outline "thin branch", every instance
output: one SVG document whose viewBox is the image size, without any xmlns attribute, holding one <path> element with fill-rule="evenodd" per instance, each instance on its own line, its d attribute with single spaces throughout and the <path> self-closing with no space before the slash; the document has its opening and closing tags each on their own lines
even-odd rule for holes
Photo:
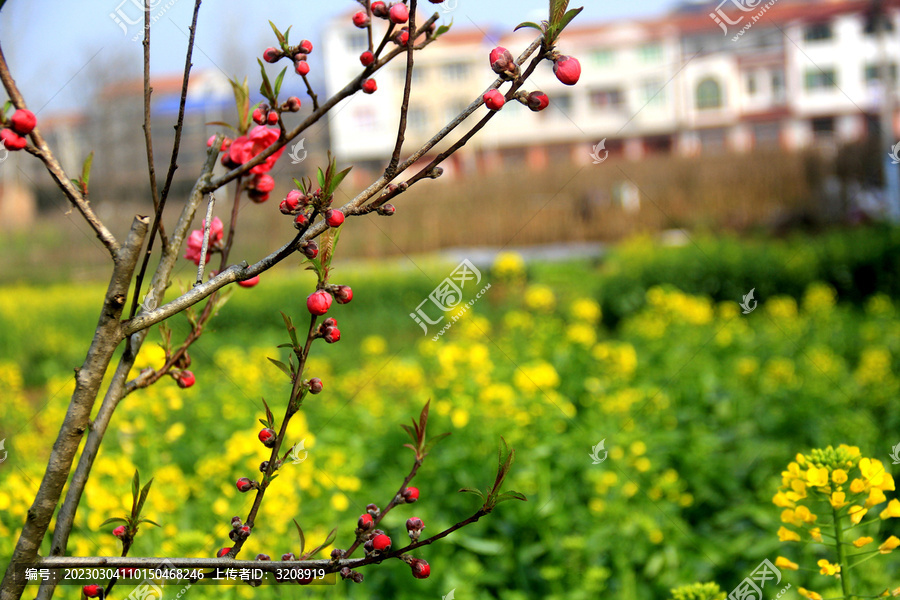
<svg viewBox="0 0 900 600">
<path fill-rule="evenodd" d="M 82 215 L 115 261 L 120 248 L 119 244 L 113 235 L 99 219 L 81 193 L 73 184 L 51 151 L 37 128 L 29 134 L 36 148 L 32 150 L 28 150 L 42 161 L 53 179 L 69 200 Z M 18 110 L 27 108 L 25 101 L 12 77 L 5 57 L 0 46 L 0 78 L 9 98 Z"/>
<path fill-rule="evenodd" d="M 414 63 L 414 37 L 417 33 L 415 23 L 417 0 L 411 0 L 409 11 L 409 30 L 407 44 L 407 58 L 404 93 L 400 113 L 399 129 L 391 159 L 385 173 L 385 178 L 392 179 L 396 172 L 405 137 L 411 92 L 412 78 Z"/>
<path fill-rule="evenodd" d="M 143 283 L 157 231 L 159 231 L 161 243 L 166 246 L 168 242 L 162 224 L 162 215 L 177 165 L 177 158 L 183 126 L 183 119 L 190 74 L 192 53 L 199 10 L 202 0 L 196 0 L 193 14 L 183 77 L 178 119 L 176 125 L 172 156 L 162 194 L 154 218 L 146 252 L 135 284 L 135 290 L 130 313 L 130 318 L 135 316 L 137 309 L 137 303 Z M 214 141 L 217 149 L 221 143 L 218 136 Z"/>
<path fill-rule="evenodd" d="M 144 24 L 143 55 L 143 125 L 151 194 L 154 212 L 159 213 L 159 194 L 155 171 L 155 163 L 153 153 L 151 117 L 151 100 L 152 88 L 150 84 L 150 0 L 144 0 Z M 134 299 L 139 295 L 140 288 L 135 290 Z M 163 235 L 161 227 L 160 234 Z"/>
<path fill-rule="evenodd" d="M 313 110 L 315 111 L 319 110 L 318 97 L 313 90 L 309 81 L 306 75 L 303 75 L 302 78 L 306 86 L 307 92 L 313 103 Z"/>
<path fill-rule="evenodd" d="M 204 234 L 200 257 L 198 264 L 198 272 L 195 286 L 202 283 L 209 243 L 210 232 L 212 224 L 212 215 L 215 202 L 215 194 L 209 194 L 209 197 L 206 216 L 203 229 Z"/>
</svg>

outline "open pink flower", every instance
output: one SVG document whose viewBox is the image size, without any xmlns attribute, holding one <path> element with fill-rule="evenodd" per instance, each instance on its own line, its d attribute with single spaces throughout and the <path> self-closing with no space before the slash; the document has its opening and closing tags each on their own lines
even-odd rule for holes
<svg viewBox="0 0 900 600">
<path fill-rule="evenodd" d="M 279 130 L 262 126 L 257 126 L 249 132 L 248 136 L 240 136 L 232 142 L 227 157 L 227 161 L 232 168 L 245 164 L 277 141 L 279 137 Z M 263 174 L 271 170 L 284 151 L 284 147 L 282 147 L 260 164 L 249 170 L 253 174 Z"/>
<path fill-rule="evenodd" d="M 190 234 L 186 246 L 185 258 L 199 265 L 202 249 L 205 225 L 205 219 L 202 223 L 202 229 L 198 230 L 193 230 Z M 222 241 L 224 233 L 224 227 L 222 222 L 218 217 L 214 217 L 210 226 L 209 245 L 211 249 Z M 211 252 L 208 250 L 205 260 L 206 264 L 211 260 Z"/>
</svg>

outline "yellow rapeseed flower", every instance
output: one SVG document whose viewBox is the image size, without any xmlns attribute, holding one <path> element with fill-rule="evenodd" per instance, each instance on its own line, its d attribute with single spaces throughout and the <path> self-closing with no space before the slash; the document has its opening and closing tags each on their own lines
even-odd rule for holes
<svg viewBox="0 0 900 600">
<path fill-rule="evenodd" d="M 859 524 L 862 520 L 865 515 L 868 511 L 867 508 L 855 505 L 849 509 L 848 513 L 852 522 L 855 524 Z"/>
<path fill-rule="evenodd" d="M 790 530 L 783 526 L 781 526 L 777 533 L 780 541 L 800 541 L 800 536 L 795 532 Z"/>
<path fill-rule="evenodd" d="M 853 545 L 857 548 L 861 548 L 866 545 L 874 541 L 872 537 L 864 536 L 852 541 Z"/>
<path fill-rule="evenodd" d="M 873 487 L 870 491 L 866 504 L 867 507 L 872 507 L 882 503 L 886 501 L 886 497 L 884 493 L 881 489 Z"/>
<path fill-rule="evenodd" d="M 808 523 L 812 523 L 816 521 L 818 517 L 810 511 L 808 507 L 802 505 L 797 507 L 795 511 L 795 517 L 800 521 Z"/>
<path fill-rule="evenodd" d="M 780 569 L 796 570 L 800 569 L 799 568 L 798 564 L 793 562 L 786 558 L 778 555 L 775 562 L 775 566 Z"/>
<path fill-rule="evenodd" d="M 798 588 L 798 593 L 802 596 L 811 600 L 823 600 L 823 597 L 819 593 L 812 591 L 806 589 L 802 587 Z"/>
<path fill-rule="evenodd" d="M 593 325 L 597 324 L 602 316 L 601 308 L 599 304 L 591 299 L 583 298 L 574 301 L 570 308 L 571 315 L 576 319 Z"/>
<path fill-rule="evenodd" d="M 831 506 L 835 509 L 839 509 L 847 505 L 844 492 L 833 492 L 830 499 Z"/>
<path fill-rule="evenodd" d="M 850 491 L 857 494 L 864 492 L 867 488 L 866 483 L 861 479 L 855 478 L 851 483 L 850 487 Z"/>
<path fill-rule="evenodd" d="M 900 540 L 895 536 L 890 536 L 887 540 L 880 545 L 878 549 L 880 553 L 885 554 L 889 553 L 900 545 Z"/>
<path fill-rule="evenodd" d="M 900 501 L 895 498 L 890 501 L 885 509 L 880 513 L 880 517 L 882 520 L 890 518 L 896 518 L 900 517 Z"/>
<path fill-rule="evenodd" d="M 796 505 L 793 501 L 789 500 L 784 492 L 780 491 L 775 494 L 772 501 L 775 505 L 779 507 L 788 508 L 792 508 Z"/>
<path fill-rule="evenodd" d="M 549 287 L 542 285 L 532 285 L 527 288 L 525 292 L 524 299 L 526 307 L 535 311 L 543 311 L 550 312 L 555 308 L 556 300 L 554 293 Z"/>
<path fill-rule="evenodd" d="M 834 483 L 839 485 L 845 483 L 848 479 L 847 473 L 842 469 L 835 469 L 832 473 L 832 480 Z"/>
<path fill-rule="evenodd" d="M 829 563 L 829 561 L 825 559 L 820 559 L 817 563 L 820 568 L 820 573 L 824 575 L 834 576 L 840 573 L 841 568 L 840 565 Z"/>
<path fill-rule="evenodd" d="M 818 487 L 823 487 L 827 486 L 829 477 L 828 476 L 828 470 L 824 467 L 816 468 L 818 467 L 811 466 L 808 470 L 806 476 L 807 482 L 811 485 Z"/>
<path fill-rule="evenodd" d="M 821 531 L 819 527 L 814 528 L 810 529 L 809 534 L 812 539 L 817 542 L 821 543 L 823 542 L 823 538 L 821 534 Z"/>
</svg>

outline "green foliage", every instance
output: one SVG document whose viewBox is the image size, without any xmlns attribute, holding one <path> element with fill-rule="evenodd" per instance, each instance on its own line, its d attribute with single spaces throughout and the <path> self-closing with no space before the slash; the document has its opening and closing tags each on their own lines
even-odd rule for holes
<svg viewBox="0 0 900 600">
<path fill-rule="evenodd" d="M 726 596 L 725 592 L 721 591 L 719 585 L 713 582 L 708 583 L 696 583 L 679 587 L 671 590 L 672 594 L 670 600 L 725 600 Z"/>
</svg>

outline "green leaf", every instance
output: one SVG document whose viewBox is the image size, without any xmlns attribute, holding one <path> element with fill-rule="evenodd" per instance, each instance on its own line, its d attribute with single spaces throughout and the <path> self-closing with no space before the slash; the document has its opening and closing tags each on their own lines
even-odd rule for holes
<svg viewBox="0 0 900 600">
<path fill-rule="evenodd" d="M 303 181 L 296 179 L 298 178 L 293 178 L 293 180 L 297 188 L 303 192 L 305 195 L 307 191 L 306 187 Z"/>
<path fill-rule="evenodd" d="M 262 398 L 262 401 L 264 405 L 266 412 L 266 416 L 268 421 L 270 425 L 268 426 L 271 427 L 274 423 L 274 416 L 264 398 Z"/>
<path fill-rule="evenodd" d="M 261 75 L 260 93 L 267 99 L 274 104 L 274 96 L 272 87 L 267 74 L 263 63 L 261 59 L 257 59 L 258 64 L 260 65 Z"/>
<path fill-rule="evenodd" d="M 439 441 L 448 436 L 451 435 L 451 432 L 446 432 L 433 437 L 426 442 L 423 448 L 424 452 L 428 453 Z"/>
<path fill-rule="evenodd" d="M 527 497 L 520 493 L 515 491 L 508 491 L 502 493 L 497 496 L 495 500 L 495 504 L 505 501 L 514 499 L 523 501 L 527 501 Z"/>
<path fill-rule="evenodd" d="M 141 491 L 136 513 L 135 516 L 136 517 L 140 516 L 142 509 L 150 490 L 153 480 L 153 478 L 151 478 Z"/>
<path fill-rule="evenodd" d="M 336 533 L 337 529 L 335 528 L 330 531 L 330 532 L 323 543 L 318 546 L 305 555 L 304 559 L 313 556 L 317 553 L 331 545 L 334 541 L 336 537 Z"/>
<path fill-rule="evenodd" d="M 569 0 L 550 0 L 550 21 L 551 25 L 555 25 L 560 22 L 567 9 Z"/>
<path fill-rule="evenodd" d="M 436 39 L 451 30 L 453 23 L 451 20 L 451 23 L 447 25 L 442 25 L 437 28 L 433 36 L 433 39 Z"/>
<path fill-rule="evenodd" d="M 282 85 L 283 79 L 287 69 L 287 67 L 285 67 L 276 78 L 274 89 L 274 95 L 277 100 L 278 96 Z"/>
<path fill-rule="evenodd" d="M 303 555 L 305 548 L 305 536 L 301 527 L 295 518 L 293 521 L 297 529 L 300 540 L 300 554 Z"/>
<path fill-rule="evenodd" d="M 2 113 L 0 113 L 1 114 L 5 116 L 5 115 L 8 111 L 13 105 L 12 101 L 8 100 L 3 104 Z"/>
<path fill-rule="evenodd" d="M 152 520 L 144 518 L 139 521 L 139 523 L 148 523 L 155 526 L 160 527 L 161 527 L 161 525 Z"/>
<path fill-rule="evenodd" d="M 285 36 L 281 33 L 271 20 L 270 19 L 269 23 L 277 38 L 280 44 L 284 44 L 285 40 Z"/>
<path fill-rule="evenodd" d="M 229 80 L 233 89 L 238 115 L 239 132 L 246 132 L 249 127 L 248 122 L 248 118 L 250 115 L 249 90 L 246 76 L 243 83 L 238 83 L 237 80 Z"/>
<path fill-rule="evenodd" d="M 213 122 L 209 122 L 205 124 L 208 126 L 223 126 L 228 128 L 236 132 L 237 130 L 234 126 L 228 123 L 221 121 L 215 121 Z"/>
<path fill-rule="evenodd" d="M 280 361 L 270 357 L 266 358 L 271 362 L 290 378 L 292 378 L 292 374 L 289 369 L 287 365 Z"/>
<path fill-rule="evenodd" d="M 532 22 L 524 22 L 515 27 L 514 31 L 518 31 L 519 29 L 526 28 L 532 28 L 537 30 L 543 33 L 543 28 L 539 24 Z"/>
<path fill-rule="evenodd" d="M 118 517 L 115 517 L 107 519 L 102 523 L 101 523 L 100 527 L 103 527 L 109 524 L 114 523 L 122 522 L 123 523 L 128 523 L 128 520 L 124 518 Z"/>
<path fill-rule="evenodd" d="M 319 186 L 323 191 L 326 189 L 326 185 L 325 174 L 320 167 L 317 170 L 317 177 Z"/>
<path fill-rule="evenodd" d="M 296 328 L 293 324 L 291 318 L 287 316 L 284 312 L 281 312 L 284 321 L 291 340 L 294 348 L 299 346 L 296 332 Z"/>
<path fill-rule="evenodd" d="M 284 39 L 283 46 L 289 46 L 289 34 L 292 27 L 292 25 L 285 30 L 284 35 Z"/>
<path fill-rule="evenodd" d="M 472 493 L 478 495 L 483 501 L 485 498 L 484 493 L 477 489 L 473 488 L 462 488 L 458 491 L 461 493 Z"/>
<path fill-rule="evenodd" d="M 341 171 L 334 176 L 327 192 L 329 195 L 333 193 L 351 170 L 352 166 Z"/>
<path fill-rule="evenodd" d="M 583 11 L 583 7 L 575 9 L 567 11 L 558 24 L 558 28 L 559 32 L 565 29 L 569 24 L 579 13 Z"/>
<path fill-rule="evenodd" d="M 244 132 L 248 131 L 253 122 L 252 119 L 252 114 L 259 106 L 262 102 L 258 102 L 250 106 L 244 120 L 243 124 Z"/>
<path fill-rule="evenodd" d="M 85 160 L 83 164 L 81 180 L 86 188 L 89 184 L 91 170 L 94 153 L 92 150 L 91 152 Z"/>
<path fill-rule="evenodd" d="M 400 424 L 400 425 L 408 434 L 412 439 L 414 443 L 418 443 L 418 440 L 416 435 L 413 430 L 414 429 L 409 426 L 404 424 Z"/>
<path fill-rule="evenodd" d="M 132 509 L 132 517 L 135 517 L 137 514 L 137 501 L 139 496 L 140 490 L 140 479 L 139 472 L 140 471 L 136 470 L 133 478 L 132 487 L 133 500 Z"/>
</svg>

